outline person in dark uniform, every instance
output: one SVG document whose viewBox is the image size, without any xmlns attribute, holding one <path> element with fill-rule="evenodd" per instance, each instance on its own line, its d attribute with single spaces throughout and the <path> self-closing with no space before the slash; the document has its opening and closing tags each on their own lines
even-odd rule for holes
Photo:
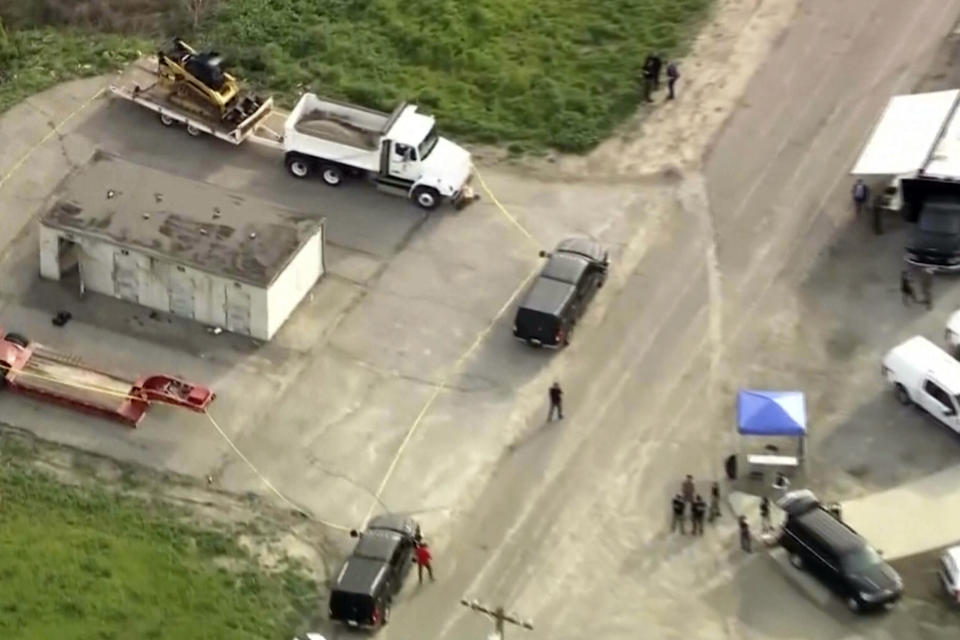
<svg viewBox="0 0 960 640">
<path fill-rule="evenodd" d="M 870 192 L 869 187 L 865 184 L 863 180 L 858 178 L 852 188 L 852 197 L 856 213 L 858 216 L 863 210 L 869 200 Z"/>
<path fill-rule="evenodd" d="M 657 53 L 651 53 L 647 58 L 645 64 L 649 65 L 652 73 L 653 85 L 653 89 L 657 90 L 659 87 L 661 70 L 663 66 L 663 61 L 661 56 Z"/>
<path fill-rule="evenodd" d="M 770 504 L 768 497 L 764 496 L 761 501 L 760 506 L 761 528 L 764 533 L 772 530 L 773 528 L 771 521 Z"/>
<path fill-rule="evenodd" d="M 721 516 L 720 503 L 720 494 L 719 485 L 717 482 L 713 482 L 711 488 L 711 497 L 709 511 L 709 520 L 712 524 L 713 521 Z"/>
<path fill-rule="evenodd" d="M 901 271 L 900 278 L 900 288 L 903 306 L 908 306 L 910 301 L 918 302 L 916 294 L 913 288 L 910 272 L 905 269 Z"/>
<path fill-rule="evenodd" d="M 653 70 L 648 57 L 648 61 L 644 65 L 642 71 L 643 94 L 645 102 L 653 102 L 652 93 L 655 87 L 655 83 L 653 74 Z"/>
<path fill-rule="evenodd" d="M 548 414 L 548 422 L 552 420 L 555 410 L 559 419 L 563 420 L 562 402 L 563 392 L 558 381 L 555 381 L 549 390 L 550 408 Z"/>
<path fill-rule="evenodd" d="M 928 267 L 921 270 L 919 274 L 919 281 L 921 292 L 923 295 L 922 303 L 925 304 L 928 310 L 932 308 L 932 296 L 933 274 L 933 269 Z"/>
<path fill-rule="evenodd" d="M 677 64 L 674 60 L 667 64 L 666 71 L 668 93 L 667 100 L 671 100 L 675 99 L 675 85 L 680 76 Z"/>
<path fill-rule="evenodd" d="M 671 532 L 675 532 L 678 527 L 681 534 L 685 534 L 685 512 L 686 502 L 680 494 L 676 494 L 672 500 L 672 509 Z"/>
<path fill-rule="evenodd" d="M 745 516 L 739 516 L 739 534 L 741 549 L 747 553 L 752 553 L 752 538 L 747 520 Z"/>
<path fill-rule="evenodd" d="M 706 503 L 698 493 L 691 507 L 693 528 L 692 535 L 704 535 L 704 520 L 706 513 Z"/>
<path fill-rule="evenodd" d="M 682 495 L 685 501 L 692 504 L 696 493 L 693 477 L 694 476 L 687 474 L 683 482 L 681 488 Z"/>
</svg>

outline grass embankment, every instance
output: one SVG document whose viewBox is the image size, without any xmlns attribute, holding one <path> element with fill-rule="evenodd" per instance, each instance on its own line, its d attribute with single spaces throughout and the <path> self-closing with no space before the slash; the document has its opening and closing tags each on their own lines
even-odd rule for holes
<svg viewBox="0 0 960 640">
<path fill-rule="evenodd" d="M 401 99 L 415 100 L 437 115 L 444 130 L 471 142 L 509 144 L 514 151 L 554 148 L 573 152 L 585 152 L 604 138 L 637 107 L 640 86 L 639 71 L 646 54 L 655 50 L 668 55 L 680 52 L 712 0 L 356 0 L 231 0 L 205 4 L 208 12 L 193 40 L 198 45 L 215 47 L 227 53 L 238 75 L 290 105 L 305 88 L 388 111 Z M 17 46 L 0 83 L 0 110 L 23 97 L 66 78 L 103 72 L 130 58 L 137 49 L 152 51 L 160 35 L 143 31 L 152 19 L 156 30 L 172 30 L 154 17 L 136 22 L 146 11 L 152 17 L 157 7 L 139 0 L 76 0 L 73 9 L 103 5 L 101 21 L 147 36 L 151 44 L 120 36 L 82 35 L 75 31 L 8 28 L 8 39 Z M 36 26 L 39 5 L 57 8 L 63 24 L 79 23 L 63 2 L 48 0 L 12 0 L 25 6 L 19 13 L 32 15 L 26 26 Z"/>
<path fill-rule="evenodd" d="M 144 42 L 138 38 L 51 28 L 7 29 L 5 34 L 0 23 L 0 112 L 30 96 L 66 80 L 96 75 L 111 71 L 136 58 L 138 50 L 150 50 Z"/>
<path fill-rule="evenodd" d="M 330 0 L 319 7 L 315 0 L 232 0 L 222 3 L 216 18 L 208 21 L 207 38 L 233 54 L 240 75 L 291 100 L 305 87 L 389 111 L 402 98 L 415 100 L 436 114 L 445 130 L 469 140 L 490 143 L 514 143 L 515 150 L 549 147 L 576 152 L 586 151 L 611 133 L 637 106 L 642 62 L 653 49 L 667 54 L 679 52 L 712 0 Z"/>
<path fill-rule="evenodd" d="M 69 487 L 48 476 L 11 461 L 8 453 L 0 466 L 0 637 L 12 640 L 17 638 L 184 639 L 290 639 L 306 608 L 316 608 L 314 585 L 293 568 L 278 574 L 267 574 L 227 535 L 190 526 L 169 508 L 88 488 Z"/>
</svg>

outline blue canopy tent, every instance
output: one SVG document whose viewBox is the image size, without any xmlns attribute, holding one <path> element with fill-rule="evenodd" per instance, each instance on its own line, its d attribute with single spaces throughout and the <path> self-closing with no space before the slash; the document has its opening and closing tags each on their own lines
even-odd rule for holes
<svg viewBox="0 0 960 640">
<path fill-rule="evenodd" d="M 747 456 L 751 463 L 784 466 L 796 466 L 803 458 L 807 429 L 804 393 L 797 391 L 745 390 L 740 390 L 738 396 L 738 433 L 747 436 L 756 436 L 770 438 L 796 438 L 798 442 L 797 457 L 792 457 L 775 455 L 757 456 Z"/>
</svg>

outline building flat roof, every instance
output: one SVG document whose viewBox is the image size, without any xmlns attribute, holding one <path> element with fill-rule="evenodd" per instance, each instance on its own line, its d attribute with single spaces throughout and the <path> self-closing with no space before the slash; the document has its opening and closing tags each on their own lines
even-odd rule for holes
<svg viewBox="0 0 960 640">
<path fill-rule="evenodd" d="M 78 168 L 66 178 L 52 197 L 53 203 L 40 221 L 44 226 L 83 236 L 90 236 L 216 275 L 261 287 L 269 286 L 310 238 L 318 233 L 323 223 L 322 218 L 298 212 L 226 189 L 174 175 L 123 160 L 109 153 L 97 151 L 88 163 Z"/>
</svg>

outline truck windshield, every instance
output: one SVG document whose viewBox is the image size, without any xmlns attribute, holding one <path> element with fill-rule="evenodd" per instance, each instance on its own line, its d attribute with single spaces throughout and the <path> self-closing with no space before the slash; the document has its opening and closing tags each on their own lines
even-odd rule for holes
<svg viewBox="0 0 960 640">
<path fill-rule="evenodd" d="M 418 154 L 421 161 L 427 158 L 438 142 L 438 136 L 435 127 L 432 127 L 424 139 L 418 147 Z"/>
<path fill-rule="evenodd" d="M 853 574 L 860 573 L 874 566 L 883 562 L 882 558 L 870 547 L 863 547 L 863 548 L 843 558 L 842 563 L 847 572 Z"/>
<path fill-rule="evenodd" d="M 920 227 L 922 231 L 940 234 L 951 235 L 960 234 L 960 217 L 954 212 L 932 211 L 920 216 Z"/>
</svg>

